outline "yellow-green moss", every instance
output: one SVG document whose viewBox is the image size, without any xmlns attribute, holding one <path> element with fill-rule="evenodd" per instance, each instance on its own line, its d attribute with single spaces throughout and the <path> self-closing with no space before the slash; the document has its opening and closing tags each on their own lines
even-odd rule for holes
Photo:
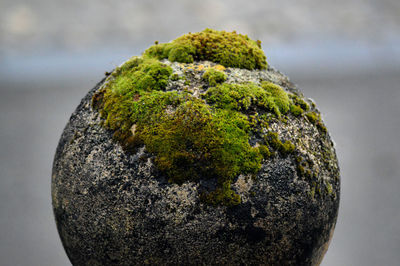
<svg viewBox="0 0 400 266">
<path fill-rule="evenodd" d="M 310 107 L 308 103 L 301 97 L 295 94 L 291 94 L 290 97 L 292 100 L 294 105 L 298 106 L 299 107 L 304 111 L 309 111 L 310 109 Z"/>
<path fill-rule="evenodd" d="M 298 117 L 299 115 L 300 117 L 303 113 L 304 112 L 302 108 L 296 105 L 292 104 L 290 107 L 290 110 L 293 115 Z"/>
<path fill-rule="evenodd" d="M 178 81 L 180 79 L 179 75 L 175 73 L 176 74 L 172 74 L 170 78 L 172 81 Z"/>
<path fill-rule="evenodd" d="M 194 61 L 208 60 L 222 65 L 226 67 L 233 67 L 251 69 L 265 69 L 267 66 L 266 58 L 261 48 L 261 42 L 252 40 L 246 35 L 237 34 L 236 32 L 229 32 L 206 29 L 201 32 L 186 34 L 169 43 L 156 44 L 147 49 L 144 53 L 144 56 L 152 57 L 160 59 L 167 59 L 173 62 L 191 63 Z"/>
<path fill-rule="evenodd" d="M 313 111 L 314 112 L 310 112 L 306 113 L 306 116 L 309 121 L 313 124 L 316 125 L 317 129 L 322 133 L 325 134 L 327 133 L 327 129 L 323 123 L 320 115 Z"/>
<path fill-rule="evenodd" d="M 269 159 L 267 158 L 271 157 L 272 154 L 269 149 L 266 145 L 260 145 L 258 148 L 260 153 L 261 153 L 264 159 Z"/>
<path fill-rule="evenodd" d="M 112 93 L 120 95 L 127 95 L 132 96 L 132 94 L 141 92 L 143 91 L 160 90 L 164 89 L 168 83 L 168 79 L 172 73 L 172 68 L 154 59 L 133 58 L 116 70 L 113 74 L 114 78 L 109 85 L 112 91 Z"/>
<path fill-rule="evenodd" d="M 282 154 L 287 155 L 293 153 L 295 149 L 295 145 L 291 142 L 292 141 L 286 140 L 280 148 L 280 150 Z"/>
<path fill-rule="evenodd" d="M 314 163 L 311 159 L 307 159 L 300 156 L 297 156 L 296 158 L 297 172 L 299 177 L 304 178 L 310 179 L 313 178 L 317 178 L 318 175 L 316 170 L 313 167 Z"/>
<path fill-rule="evenodd" d="M 226 82 L 227 77 L 225 73 L 212 68 L 208 68 L 204 73 L 202 77 L 205 81 L 207 81 L 210 86 L 216 86 L 216 85 L 224 82 L 225 80 Z"/>
<path fill-rule="evenodd" d="M 231 182 L 229 181 L 225 181 L 219 186 L 213 191 L 209 193 L 204 193 L 201 195 L 201 199 L 205 202 L 212 205 L 217 205 L 234 206 L 240 204 L 241 200 L 241 199 L 240 195 L 236 194 L 231 188 Z"/>
<path fill-rule="evenodd" d="M 240 173 L 255 173 L 260 167 L 261 156 L 256 149 L 251 147 L 248 142 L 248 123 L 246 117 L 240 113 L 228 110 L 213 109 L 200 100 L 190 97 L 177 106 L 175 111 L 149 114 L 145 120 L 139 122 L 141 126 L 137 129 L 137 137 L 142 139 L 148 151 L 157 155 L 156 162 L 159 168 L 167 174 L 171 181 L 181 183 L 187 180 L 196 180 L 202 177 L 216 177 L 222 180 L 230 180 Z"/>
<path fill-rule="evenodd" d="M 314 112 L 310 112 L 306 114 L 306 116 L 311 123 L 314 124 L 319 120 L 319 116 Z"/>
<path fill-rule="evenodd" d="M 288 112 L 290 104 L 290 101 L 286 92 L 280 86 L 267 82 L 262 82 L 260 87 L 253 83 L 235 84 L 230 84 L 224 83 L 208 89 L 204 97 L 208 103 L 212 104 L 218 108 L 246 111 L 252 106 L 263 108 L 275 114 L 279 117 L 283 114 Z"/>
<path fill-rule="evenodd" d="M 290 107 L 290 101 L 288 95 L 284 89 L 278 85 L 274 84 L 270 82 L 265 82 L 265 81 L 261 83 L 261 87 L 266 91 L 269 96 L 267 99 L 267 105 L 273 112 L 279 116 L 282 114 L 286 114 L 289 111 Z"/>
<path fill-rule="evenodd" d="M 279 138 L 278 133 L 274 132 L 268 132 L 266 136 L 265 135 L 265 140 L 269 145 L 271 147 L 277 151 L 284 156 L 286 156 L 293 153 L 295 150 L 295 146 L 291 141 L 287 140 L 284 142 L 282 142 Z"/>
<path fill-rule="evenodd" d="M 133 58 L 117 69 L 112 74 L 113 78 L 109 81 L 104 89 L 93 96 L 93 102 L 94 106 L 100 109 L 103 117 L 106 118 L 104 124 L 109 128 L 115 131 L 114 135 L 118 139 L 127 139 L 129 136 L 128 132 L 131 128 L 132 124 L 131 116 L 134 111 L 133 109 L 137 104 L 137 100 L 145 93 L 154 90 L 160 90 L 165 88 L 172 71 L 170 67 L 165 65 L 154 59 L 149 59 Z"/>
<path fill-rule="evenodd" d="M 278 150 L 282 144 L 282 143 L 279 139 L 278 133 L 274 132 L 268 132 L 268 133 L 265 138 L 266 141 L 270 146 L 276 150 Z"/>
<path fill-rule="evenodd" d="M 324 124 L 323 124 L 321 120 L 319 122 L 318 120 L 316 127 L 317 125 L 317 127 L 321 132 L 326 134 L 327 133 L 327 129 Z"/>
<path fill-rule="evenodd" d="M 147 50 L 142 57 L 134 57 L 110 74 L 101 90 L 93 95 L 93 107 L 99 110 L 105 126 L 113 132 L 113 137 L 120 142 L 124 149 L 129 152 L 135 151 L 137 147 L 145 145 L 147 152 L 152 153 L 157 168 L 172 182 L 180 184 L 186 181 L 197 181 L 205 178 L 216 182 L 215 189 L 201 191 L 201 199 L 209 204 L 231 206 L 239 204 L 241 200 L 239 195 L 230 187 L 239 174 L 255 174 L 260 170 L 262 159 L 266 160 L 277 155 L 284 156 L 294 156 L 296 147 L 290 140 L 282 141 L 276 132 L 265 133 L 269 122 L 278 119 L 281 123 L 289 111 L 294 115 L 310 121 L 322 132 L 327 132 L 318 113 L 309 111 L 309 105 L 299 96 L 287 92 L 281 87 L 270 82 L 233 84 L 224 83 L 227 77 L 223 71 L 212 69 L 206 70 L 202 78 L 211 86 L 199 99 L 193 96 L 190 89 L 166 91 L 168 82 L 182 80 L 188 85 L 190 80 L 183 76 L 172 74 L 172 68 L 157 59 L 167 58 L 171 61 L 186 62 L 192 60 L 210 60 L 226 66 L 250 68 L 265 68 L 267 63 L 256 65 L 257 60 L 250 58 L 247 52 L 232 55 L 229 47 L 232 43 L 242 49 L 258 44 L 239 34 L 206 30 L 200 33 L 186 35 L 168 44 L 157 44 Z M 301 176 L 312 177 L 312 166 L 300 160 L 297 163 L 297 171 Z M 249 143 L 250 136 L 264 136 L 264 141 L 253 147 Z M 219 45 L 229 45 L 222 49 Z M 245 63 L 237 65 L 238 60 Z M 219 53 L 224 49 L 224 54 Z"/>
<path fill-rule="evenodd" d="M 212 107 L 203 100 L 193 97 L 186 91 L 164 91 L 173 69 L 153 59 L 135 59 L 127 62 L 115 71 L 112 78 L 106 83 L 105 87 L 93 96 L 93 106 L 99 109 L 104 120 L 104 126 L 114 131 L 113 137 L 128 151 L 132 151 L 139 145 L 145 145 L 148 152 L 155 154 L 155 162 L 159 170 L 165 174 L 171 182 L 182 183 L 188 180 L 196 181 L 201 178 L 215 178 L 218 184 L 215 191 L 205 192 L 203 199 L 212 204 L 234 205 L 240 203 L 240 197 L 230 187 L 231 182 L 240 173 L 255 173 L 261 168 L 261 160 L 263 156 L 257 148 L 251 147 L 249 143 L 250 125 L 247 116 L 233 109 L 225 109 Z"/>
</svg>

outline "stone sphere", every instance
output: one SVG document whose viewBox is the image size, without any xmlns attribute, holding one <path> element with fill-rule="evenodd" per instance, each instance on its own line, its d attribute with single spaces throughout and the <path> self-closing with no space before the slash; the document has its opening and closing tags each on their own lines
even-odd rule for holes
<svg viewBox="0 0 400 266">
<path fill-rule="evenodd" d="M 313 101 L 305 97 L 287 77 L 267 64 L 260 42 L 237 33 L 206 29 L 202 32 L 186 34 L 169 43 L 155 43 L 140 56 L 133 57 L 111 72 L 84 97 L 64 129 L 55 156 L 52 175 L 52 201 L 57 228 L 67 254 L 73 265 L 201 265 L 319 265 L 326 251 L 335 226 L 338 210 L 340 187 L 339 167 L 332 140 Z"/>
</svg>

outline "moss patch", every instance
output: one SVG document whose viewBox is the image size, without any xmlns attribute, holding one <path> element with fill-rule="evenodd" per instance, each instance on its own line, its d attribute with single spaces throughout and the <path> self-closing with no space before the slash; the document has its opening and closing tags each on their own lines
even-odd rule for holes
<svg viewBox="0 0 400 266">
<path fill-rule="evenodd" d="M 310 112 L 306 114 L 306 116 L 311 123 L 314 124 L 319 120 L 319 116 L 314 112 Z"/>
<path fill-rule="evenodd" d="M 110 129 L 115 131 L 114 136 L 119 140 L 123 141 L 128 139 L 130 135 L 129 132 L 132 126 L 132 115 L 137 107 L 137 102 L 143 95 L 143 94 L 152 90 L 160 90 L 166 87 L 169 77 L 172 73 L 172 69 L 156 60 L 150 59 L 133 58 L 114 71 L 110 80 L 104 88 L 93 96 L 93 105 L 101 110 L 102 117 L 105 118 L 104 125 Z"/>
<path fill-rule="evenodd" d="M 205 81 L 207 81 L 210 86 L 216 86 L 216 85 L 224 82 L 225 80 L 226 82 L 227 77 L 225 73 L 212 68 L 208 68 L 204 73 L 202 77 Z"/>
<path fill-rule="evenodd" d="M 310 106 L 309 105 L 304 99 L 299 96 L 295 94 L 291 94 L 290 97 L 292 100 L 294 105 L 298 106 L 300 108 L 304 111 L 308 111 L 310 110 Z"/>
<path fill-rule="evenodd" d="M 290 107 L 290 101 L 288 95 L 283 88 L 278 85 L 274 84 L 270 82 L 265 82 L 265 81 L 261 83 L 261 87 L 266 91 L 269 96 L 267 99 L 267 105 L 273 112 L 279 116 L 288 112 Z"/>
<path fill-rule="evenodd" d="M 251 69 L 265 69 L 267 66 L 266 58 L 261 48 L 261 42 L 252 40 L 245 35 L 238 34 L 235 32 L 218 31 L 210 29 L 205 29 L 204 31 L 196 33 L 190 33 L 182 36 L 169 43 L 156 44 L 147 49 L 144 53 L 144 56 L 162 59 L 167 59 L 172 62 L 192 63 L 194 61 L 206 60 L 218 63 L 226 67 L 231 67 Z"/>
<path fill-rule="evenodd" d="M 238 173 L 254 173 L 260 168 L 260 156 L 257 149 L 251 147 L 248 142 L 248 133 L 249 129 L 246 117 L 240 113 L 226 110 L 213 109 L 200 100 L 189 97 L 177 106 L 175 111 L 171 112 L 164 111 L 160 113 L 155 112 L 147 115 L 145 120 L 138 121 L 139 125 L 137 135 L 144 143 L 148 151 L 157 154 L 156 162 L 159 168 L 166 173 L 173 182 L 181 183 L 187 180 L 196 180 L 202 177 L 217 177 L 219 182 L 232 180 Z"/>
<path fill-rule="evenodd" d="M 253 83 L 237 84 L 229 84 L 225 83 L 209 89 L 204 96 L 208 103 L 212 104 L 218 108 L 246 111 L 252 106 L 264 108 L 264 109 L 274 113 L 279 117 L 289 111 L 290 101 L 286 92 L 280 86 L 267 82 L 262 82 L 260 87 Z"/>
<path fill-rule="evenodd" d="M 215 191 L 205 192 L 202 197 L 207 202 L 213 204 L 233 205 L 240 203 L 240 198 L 230 187 L 231 182 L 240 173 L 255 173 L 261 168 L 261 160 L 263 156 L 258 149 L 250 146 L 249 142 L 250 124 L 246 115 L 232 109 L 215 108 L 209 105 L 203 100 L 194 97 L 188 92 L 164 91 L 172 72 L 171 68 L 153 59 L 133 59 L 118 69 L 102 90 L 93 96 L 93 106 L 99 109 L 104 120 L 104 126 L 112 130 L 115 139 L 119 141 L 127 151 L 132 151 L 138 146 L 144 144 L 148 152 L 154 154 L 157 167 L 168 177 L 171 182 L 182 183 L 188 180 L 196 181 L 201 178 L 214 178 L 218 181 Z"/>
<path fill-rule="evenodd" d="M 284 156 L 286 156 L 294 152 L 295 150 L 295 146 L 291 141 L 287 140 L 283 142 L 279 139 L 278 133 L 274 132 L 267 132 L 269 133 L 265 136 L 265 140 L 269 145 L 271 147 L 277 151 Z"/>
<path fill-rule="evenodd" d="M 269 82 L 232 84 L 224 83 L 227 78 L 224 67 L 219 65 L 218 69 L 210 68 L 205 71 L 202 78 L 210 86 L 204 94 L 195 94 L 193 89 L 183 87 L 177 83 L 188 85 L 192 82 L 194 88 L 200 84 L 187 70 L 174 75 L 171 67 L 159 61 L 162 57 L 177 61 L 185 60 L 190 57 L 194 60 L 212 60 L 222 64 L 217 54 L 220 48 L 214 41 L 227 41 L 226 46 L 232 42 L 240 46 L 241 41 L 251 43 L 244 46 L 259 45 L 242 35 L 206 30 L 200 33 L 186 35 L 168 44 L 157 44 L 145 52 L 145 56 L 132 58 L 110 74 L 103 86 L 92 98 L 93 107 L 100 112 L 104 126 L 112 131 L 114 137 L 127 152 L 133 152 L 139 147 L 144 145 L 153 158 L 158 170 L 172 182 L 180 184 L 187 181 L 209 180 L 210 188 L 202 188 L 201 198 L 204 202 L 214 205 L 234 206 L 241 202 L 240 196 L 230 188 L 238 174 L 255 174 L 260 170 L 262 159 L 267 160 L 277 155 L 284 157 L 295 154 L 295 146 L 290 140 L 282 141 L 277 133 L 271 132 L 264 134 L 271 121 L 284 123 L 286 116 L 291 114 L 308 120 L 322 130 L 322 124 L 319 114 L 309 111 L 309 105 L 299 96 L 286 92 L 282 87 Z M 240 57 L 231 56 L 229 48 L 225 47 L 226 56 L 232 60 L 245 60 L 242 62 L 256 62 L 242 54 L 236 55 Z M 311 170 L 308 165 L 298 162 L 298 173 L 303 175 Z M 205 69 L 200 67 L 190 72 L 202 73 Z M 249 142 L 256 139 L 257 143 L 253 148 Z M 207 88 L 203 81 L 200 85 L 202 89 Z M 204 52 L 208 57 L 201 57 Z M 233 65 L 237 67 L 248 67 Z"/>
<path fill-rule="evenodd" d="M 293 115 L 298 117 L 299 115 L 300 117 L 303 113 L 304 112 L 302 108 L 296 105 L 292 104 L 290 107 L 290 110 Z"/>
<path fill-rule="evenodd" d="M 216 190 L 209 193 L 208 194 L 204 193 L 201 195 L 201 199 L 206 202 L 212 205 L 219 205 L 221 204 L 227 206 L 234 206 L 240 204 L 241 200 L 240 195 L 236 194 L 231 188 L 231 182 L 229 181 L 225 181 Z"/>
<path fill-rule="evenodd" d="M 300 156 L 298 156 L 297 158 L 296 156 L 297 169 L 298 175 L 301 177 L 310 178 L 310 180 L 313 176 L 313 163 L 311 160 L 307 160 Z"/>
<path fill-rule="evenodd" d="M 264 159 L 267 159 L 272 156 L 272 154 L 269 149 L 266 145 L 260 145 L 258 148 L 261 154 L 263 155 Z"/>
<path fill-rule="evenodd" d="M 322 133 L 325 134 L 327 133 L 327 129 L 322 121 L 320 114 L 317 113 L 313 111 L 306 114 L 307 119 L 313 124 L 316 125 L 317 129 Z"/>
</svg>

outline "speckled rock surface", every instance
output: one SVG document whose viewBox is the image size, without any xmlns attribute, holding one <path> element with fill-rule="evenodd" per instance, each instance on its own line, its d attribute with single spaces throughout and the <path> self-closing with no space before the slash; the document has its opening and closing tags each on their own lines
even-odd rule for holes
<svg viewBox="0 0 400 266">
<path fill-rule="evenodd" d="M 272 119 L 264 130 L 278 133 L 279 138 L 291 141 L 296 147 L 295 152 L 286 156 L 278 154 L 268 159 L 263 159 L 261 168 L 256 176 L 238 174 L 231 187 L 241 198 L 241 203 L 235 206 L 211 205 L 200 200 L 200 193 L 208 180 L 187 181 L 182 184 L 171 183 L 157 168 L 154 162 L 154 155 L 147 152 L 144 145 L 132 153 L 125 152 L 119 143 L 113 139 L 112 132 L 101 125 L 102 118 L 92 106 L 92 95 L 104 85 L 104 80 L 87 94 L 71 117 L 61 137 L 55 156 L 52 177 L 52 198 L 57 227 L 65 249 L 73 265 L 140 265 L 144 264 L 177 265 L 318 265 L 325 254 L 335 226 L 338 209 L 340 189 L 339 169 L 333 144 L 329 135 L 304 115 L 298 117 L 289 113 L 284 119 Z M 269 81 L 281 86 L 289 93 L 303 97 L 296 87 L 284 75 L 269 66 L 267 70 L 249 70 L 233 68 L 224 68 L 228 83 Z M 175 75 L 184 75 L 189 82 L 188 89 L 195 95 L 204 93 L 207 89 L 201 77 L 206 67 L 217 65 L 208 61 L 184 64 L 162 60 L 166 64 L 171 66 Z M 186 86 L 183 79 L 169 81 L 166 90 L 180 90 Z M 252 146 L 257 146 L 258 136 L 253 136 L 249 141 Z M 311 107 L 311 111 L 318 112 L 311 100 L 304 99 Z"/>
</svg>

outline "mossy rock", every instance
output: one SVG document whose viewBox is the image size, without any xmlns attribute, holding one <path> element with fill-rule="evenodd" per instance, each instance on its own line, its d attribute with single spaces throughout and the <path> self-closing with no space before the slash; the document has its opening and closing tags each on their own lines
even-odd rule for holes
<svg viewBox="0 0 400 266">
<path fill-rule="evenodd" d="M 320 262 L 326 250 L 336 222 L 340 189 L 339 167 L 331 138 L 314 103 L 304 97 L 293 83 L 266 63 L 260 44 L 243 35 L 206 29 L 202 32 L 185 35 L 167 44 L 156 44 L 139 57 L 133 57 L 116 69 L 87 94 L 72 116 L 63 133 L 55 156 L 52 179 L 53 206 L 58 229 L 69 258 L 74 265 L 199 264 L 223 264 L 312 265 Z"/>
</svg>

